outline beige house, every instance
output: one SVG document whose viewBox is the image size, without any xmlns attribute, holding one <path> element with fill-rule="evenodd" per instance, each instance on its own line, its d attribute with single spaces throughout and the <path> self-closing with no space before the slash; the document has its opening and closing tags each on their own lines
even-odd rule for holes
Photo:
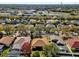
<svg viewBox="0 0 79 59">
<path fill-rule="evenodd" d="M 31 49 L 34 50 L 42 50 L 43 46 L 47 45 L 49 43 L 47 39 L 45 38 L 35 38 L 37 39 L 33 39 L 31 45 Z"/>
</svg>

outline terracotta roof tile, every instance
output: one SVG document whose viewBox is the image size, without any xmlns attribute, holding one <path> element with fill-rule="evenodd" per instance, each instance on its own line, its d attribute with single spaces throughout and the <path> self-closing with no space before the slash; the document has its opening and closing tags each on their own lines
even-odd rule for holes
<svg viewBox="0 0 79 59">
<path fill-rule="evenodd" d="M 8 46 L 12 43 L 13 39 L 13 37 L 7 36 L 5 38 L 4 36 L 1 40 L 0 38 L 0 43 L 4 44 Z"/>
<path fill-rule="evenodd" d="M 30 37 L 17 37 L 17 38 L 14 43 L 13 45 L 13 49 L 21 49 L 22 45 L 26 42 L 30 43 Z"/>
<path fill-rule="evenodd" d="M 45 38 L 35 38 L 37 39 L 33 39 L 32 42 L 31 46 L 43 46 L 48 44 L 49 43 L 47 39 Z"/>
<path fill-rule="evenodd" d="M 74 45 L 78 46 L 79 48 L 79 40 L 77 39 L 69 39 L 66 41 L 66 45 L 67 43 L 71 48 L 75 48 Z"/>
</svg>

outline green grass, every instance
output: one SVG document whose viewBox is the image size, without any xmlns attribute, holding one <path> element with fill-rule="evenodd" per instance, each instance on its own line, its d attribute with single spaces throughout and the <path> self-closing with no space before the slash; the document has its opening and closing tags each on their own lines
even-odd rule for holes
<svg viewBox="0 0 79 59">
<path fill-rule="evenodd" d="M 44 57 L 43 52 L 44 51 L 39 51 L 40 55 L 40 57 Z M 36 51 L 32 51 L 32 55 L 34 52 Z"/>
<path fill-rule="evenodd" d="M 6 57 L 10 49 L 11 48 L 8 48 L 4 50 L 1 54 L 2 57 Z"/>
</svg>

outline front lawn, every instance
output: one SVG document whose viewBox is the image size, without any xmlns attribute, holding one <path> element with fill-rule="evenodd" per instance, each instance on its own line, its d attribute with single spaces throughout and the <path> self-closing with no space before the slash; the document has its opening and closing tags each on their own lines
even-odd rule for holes
<svg viewBox="0 0 79 59">
<path fill-rule="evenodd" d="M 4 50 L 1 54 L 2 57 L 6 57 L 10 49 L 11 48 L 8 48 Z"/>
<path fill-rule="evenodd" d="M 44 51 L 32 51 L 32 55 L 30 55 L 33 57 L 44 57 L 43 52 Z M 37 56 L 32 56 L 35 55 Z M 40 56 L 38 56 L 38 55 L 39 55 Z"/>
</svg>

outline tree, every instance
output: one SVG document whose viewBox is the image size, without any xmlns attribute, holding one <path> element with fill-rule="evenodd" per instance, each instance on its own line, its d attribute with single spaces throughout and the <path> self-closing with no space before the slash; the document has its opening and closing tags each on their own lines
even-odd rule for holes
<svg viewBox="0 0 79 59">
<path fill-rule="evenodd" d="M 18 31 L 26 31 L 26 26 L 24 24 L 20 24 L 17 28 Z"/>
<path fill-rule="evenodd" d="M 40 31 L 42 30 L 42 28 L 38 26 L 37 27 L 36 25 L 35 30 Z"/>
<path fill-rule="evenodd" d="M 50 27 L 46 27 L 45 30 L 48 34 L 49 33 L 51 28 Z"/>
<path fill-rule="evenodd" d="M 57 54 L 59 51 L 58 46 L 57 48 L 56 44 L 53 43 L 45 46 L 44 47 L 43 51 L 44 50 L 43 54 L 47 57 L 53 57 L 51 56 L 56 57 L 57 55 Z"/>
<path fill-rule="evenodd" d="M 0 31 L 3 31 L 3 25 L 0 25 Z"/>
<path fill-rule="evenodd" d="M 49 32 L 54 32 L 58 30 L 54 28 L 49 30 L 51 31 Z"/>
<path fill-rule="evenodd" d="M 74 12 L 72 12 L 69 14 L 75 16 L 77 14 Z"/>
<path fill-rule="evenodd" d="M 21 16 L 8 16 L 9 19 L 21 19 Z"/>
<path fill-rule="evenodd" d="M 40 55 L 39 51 L 34 51 L 32 55 L 34 57 L 40 57 Z"/>
<path fill-rule="evenodd" d="M 8 25 L 10 24 L 4 26 L 4 30 L 8 35 L 12 33 L 14 33 L 15 29 L 13 25 Z"/>
</svg>

